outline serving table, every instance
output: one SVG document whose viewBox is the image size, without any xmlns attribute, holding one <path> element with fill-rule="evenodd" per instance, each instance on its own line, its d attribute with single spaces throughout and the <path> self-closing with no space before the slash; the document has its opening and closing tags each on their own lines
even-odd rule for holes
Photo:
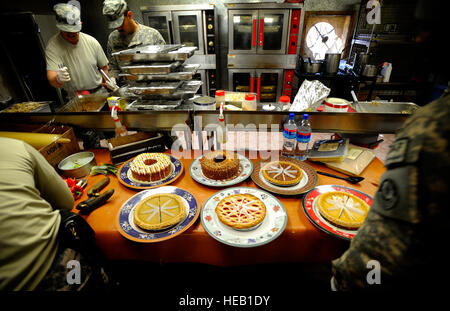
<svg viewBox="0 0 450 311">
<path fill-rule="evenodd" d="M 181 262 L 200 263 L 221 266 L 228 266 L 285 262 L 327 262 L 338 257 L 348 248 L 349 242 L 326 233 L 318 229 L 309 221 L 302 208 L 302 195 L 286 196 L 274 194 L 284 206 L 288 216 L 287 224 L 283 233 L 275 240 L 265 245 L 249 248 L 238 248 L 221 243 L 210 236 L 202 225 L 199 217 L 192 226 L 181 234 L 167 240 L 153 243 L 141 243 L 129 240 L 120 234 L 116 224 L 119 211 L 123 204 L 138 191 L 123 186 L 116 177 L 110 176 L 110 183 L 106 189 L 114 188 L 115 192 L 106 204 L 93 211 L 88 216 L 83 216 L 95 231 L 97 244 L 109 260 L 136 260 L 154 262 Z M 363 192 L 373 197 L 377 189 L 379 180 L 385 169 L 381 161 L 376 157 L 361 175 L 365 180 L 354 186 L 345 181 L 325 176 L 319 175 L 317 186 L 331 184 L 350 187 Z M 224 188 L 213 188 L 198 183 L 190 176 L 189 169 L 190 165 L 194 160 L 194 151 L 189 158 L 180 158 L 184 168 L 181 176 L 167 186 L 174 186 L 188 191 L 196 198 L 199 208 L 214 194 Z M 97 163 L 111 163 L 108 149 L 93 150 Z M 307 162 L 315 169 L 327 172 L 336 173 L 320 163 Z M 88 182 L 87 189 L 104 177 L 103 175 L 87 176 Z M 250 178 L 234 186 L 260 188 Z M 75 206 L 81 201 L 87 199 L 86 191 L 80 199 L 75 202 Z M 253 164 L 260 159 L 252 159 Z M 73 211 L 78 212 L 74 207 Z"/>
</svg>

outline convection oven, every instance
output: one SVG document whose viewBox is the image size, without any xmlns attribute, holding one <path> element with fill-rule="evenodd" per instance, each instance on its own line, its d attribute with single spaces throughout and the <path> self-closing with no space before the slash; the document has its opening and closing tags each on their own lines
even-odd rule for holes
<svg viewBox="0 0 450 311">
<path fill-rule="evenodd" d="M 228 89 L 234 91 L 253 92 L 257 93 L 257 97 L 260 102 L 275 102 L 283 95 L 292 96 L 293 73 L 296 65 L 296 61 L 299 45 L 299 37 L 300 21 L 302 4 L 294 3 L 242 3 L 227 4 L 228 27 L 228 53 L 227 57 L 228 79 Z"/>
</svg>

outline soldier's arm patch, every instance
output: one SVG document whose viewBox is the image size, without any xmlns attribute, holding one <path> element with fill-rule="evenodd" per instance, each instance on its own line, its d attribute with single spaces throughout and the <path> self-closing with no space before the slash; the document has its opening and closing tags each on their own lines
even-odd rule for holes
<svg viewBox="0 0 450 311">
<path fill-rule="evenodd" d="M 406 153 L 408 149 L 408 145 L 409 139 L 405 137 L 406 138 L 397 139 L 391 146 L 390 150 L 387 155 L 385 162 L 386 167 L 387 166 L 393 164 L 401 163 L 405 161 L 406 155 Z"/>
</svg>

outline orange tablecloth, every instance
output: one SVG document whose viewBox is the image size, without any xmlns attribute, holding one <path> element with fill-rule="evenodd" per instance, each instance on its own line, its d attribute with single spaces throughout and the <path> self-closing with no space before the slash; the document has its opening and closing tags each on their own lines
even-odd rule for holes
<svg viewBox="0 0 450 311">
<path fill-rule="evenodd" d="M 142 243 L 131 241 L 122 236 L 116 228 L 117 215 L 122 205 L 137 192 L 120 184 L 116 177 L 110 176 L 111 181 L 107 188 L 113 187 L 115 192 L 108 202 L 84 217 L 95 231 L 97 243 L 108 259 L 115 260 L 141 260 L 157 262 L 193 262 L 224 266 L 246 264 L 285 262 L 325 262 L 338 257 L 347 249 L 349 242 L 327 234 L 314 226 L 305 215 L 302 208 L 302 195 L 292 196 L 275 195 L 281 202 L 287 211 L 288 219 L 284 232 L 275 240 L 265 245 L 252 248 L 238 248 L 223 244 L 212 238 L 204 229 L 199 218 L 190 228 L 181 234 L 169 240 L 153 243 Z M 366 179 L 355 186 L 342 180 L 319 175 L 318 185 L 333 184 L 351 187 L 373 196 L 376 191 L 379 180 L 385 169 L 381 161 L 376 157 L 361 175 Z M 193 159 L 180 159 L 184 167 L 182 176 L 169 185 L 185 189 L 195 196 L 199 207 L 211 196 L 222 188 L 213 188 L 202 185 L 193 180 L 189 173 L 189 167 Z M 95 154 L 97 163 L 111 163 L 108 150 L 92 150 Z M 322 165 L 312 162 L 307 162 L 317 170 L 340 174 Z M 104 177 L 103 175 L 88 176 L 88 188 Z M 246 181 L 233 186 L 258 187 L 249 177 Z M 88 198 L 86 192 L 75 204 Z"/>
</svg>

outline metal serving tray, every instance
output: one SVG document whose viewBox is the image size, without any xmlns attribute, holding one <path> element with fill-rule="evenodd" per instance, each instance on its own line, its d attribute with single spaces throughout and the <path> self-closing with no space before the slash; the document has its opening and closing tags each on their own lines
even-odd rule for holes
<svg viewBox="0 0 450 311">
<path fill-rule="evenodd" d="M 157 62 L 149 64 L 140 64 L 124 66 L 121 67 L 121 71 L 124 73 L 136 75 L 162 74 L 167 74 L 173 71 L 183 63 L 176 61 L 178 62 L 167 63 L 161 62 Z"/>
<path fill-rule="evenodd" d="M 127 82 L 132 83 L 138 81 L 183 81 L 192 80 L 193 76 L 197 71 L 200 66 L 199 64 L 186 64 L 181 66 L 173 72 L 170 72 L 166 74 L 119 74 L 119 76 L 123 77 Z"/>
<path fill-rule="evenodd" d="M 192 98 L 197 92 L 203 83 L 200 81 L 192 80 L 194 81 L 188 81 L 184 82 L 171 94 L 158 94 L 160 95 L 144 94 L 142 95 L 142 99 L 149 100 L 182 100 Z"/>
<path fill-rule="evenodd" d="M 181 105 L 182 101 L 183 100 L 139 100 L 141 99 L 133 101 L 128 107 L 127 105 L 127 111 L 132 111 L 153 110 L 170 110 L 175 109 Z"/>
<path fill-rule="evenodd" d="M 406 102 L 398 102 L 376 101 L 372 101 L 370 102 L 361 102 L 353 103 L 353 106 L 356 112 L 367 113 L 392 114 L 411 114 L 420 107 L 414 103 Z"/>
<path fill-rule="evenodd" d="M 129 92 L 135 95 L 162 95 L 171 94 L 175 92 L 175 90 L 182 84 L 181 80 L 176 82 L 151 82 L 147 84 L 144 86 L 132 86 L 128 88 L 128 92 Z"/>
<path fill-rule="evenodd" d="M 109 93 L 102 93 L 100 94 L 77 95 L 73 98 L 66 104 L 58 109 L 58 112 L 86 112 L 99 111 L 103 108 L 106 103 L 107 98 L 109 97 Z"/>
<path fill-rule="evenodd" d="M 161 61 L 184 61 L 193 55 L 197 47 L 187 47 L 180 45 L 171 45 L 172 49 L 168 51 L 158 51 L 150 46 L 143 46 L 131 49 L 124 50 L 119 52 L 111 53 L 117 60 L 121 64 L 126 64 L 138 62 Z"/>
</svg>

